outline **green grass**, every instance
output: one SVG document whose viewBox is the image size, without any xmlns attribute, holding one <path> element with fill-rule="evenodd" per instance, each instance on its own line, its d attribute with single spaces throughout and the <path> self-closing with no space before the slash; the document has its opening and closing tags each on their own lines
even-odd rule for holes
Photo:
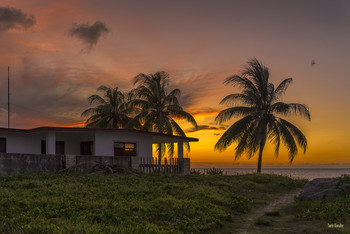
<svg viewBox="0 0 350 234">
<path fill-rule="evenodd" d="M 39 174 L 28 174 L 13 176 L 0 176 L 0 233 L 50 233 L 83 232 L 94 233 L 98 232 L 119 233 L 173 233 L 207 231 L 217 229 L 228 223 L 234 223 L 243 214 L 248 212 L 257 205 L 268 201 L 279 193 L 284 193 L 304 185 L 305 180 L 294 180 L 287 177 L 272 175 L 241 175 L 237 176 L 209 175 L 164 175 L 152 174 L 130 175 L 96 173 L 91 175 L 83 173 L 64 174 L 46 173 Z"/>
<path fill-rule="evenodd" d="M 292 204 L 288 204 L 279 210 L 279 216 L 268 216 L 273 219 L 273 226 L 276 233 L 298 233 L 350 233 L 350 195 L 342 194 L 331 199 L 312 200 L 302 201 L 296 198 Z M 350 175 L 340 177 L 340 185 L 343 183 L 350 183 Z M 265 232 L 269 233 L 271 228 Z"/>
<path fill-rule="evenodd" d="M 254 223 L 255 225 L 270 226 L 272 223 L 273 222 L 269 219 L 262 217 L 257 217 L 259 218 L 255 219 Z"/>
<path fill-rule="evenodd" d="M 267 216 L 280 216 L 280 212 L 278 211 L 267 211 L 263 213 Z"/>
</svg>

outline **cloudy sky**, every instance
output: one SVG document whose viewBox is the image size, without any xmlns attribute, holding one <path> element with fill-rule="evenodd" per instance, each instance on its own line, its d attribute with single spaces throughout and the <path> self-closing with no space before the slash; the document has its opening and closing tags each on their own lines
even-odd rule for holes
<svg viewBox="0 0 350 234">
<path fill-rule="evenodd" d="M 223 153 L 213 152 L 214 145 L 226 127 L 232 124 L 234 120 L 223 125 L 215 125 L 214 118 L 224 107 L 218 104 L 223 97 L 231 93 L 239 92 L 237 88 L 225 87 L 222 82 L 227 77 L 240 72 L 248 59 L 256 57 L 269 67 L 271 72 L 271 81 L 276 84 L 291 76 L 294 81 L 285 95 L 285 101 L 304 103 L 310 107 L 312 122 L 291 118 L 309 139 L 309 149 L 305 155 L 299 153 L 292 165 L 329 164 L 339 165 L 350 164 L 350 151 L 348 145 L 350 134 L 349 114 L 350 84 L 349 56 L 350 52 L 350 1 L 323 1 L 319 0 L 299 1 L 224 0 L 162 1 L 62 0 L 58 1 L 38 0 L 1 0 L 0 5 L 0 126 L 7 127 L 7 66 L 10 66 L 11 80 L 11 128 L 30 128 L 40 126 L 80 126 L 84 120 L 80 116 L 81 112 L 88 107 L 87 97 L 95 92 L 96 88 L 101 85 L 117 86 L 124 91 L 131 90 L 133 77 L 140 73 L 154 73 L 163 69 L 171 75 L 171 88 L 180 88 L 182 92 L 181 105 L 195 116 L 202 130 L 194 131 L 183 122 L 183 128 L 188 130 L 188 136 L 200 138 L 200 143 L 193 143 L 189 155 L 198 166 L 210 163 L 227 166 L 255 163 L 257 158 L 234 160 L 234 145 Z M 267 165 L 287 165 L 288 159 L 286 152 L 282 150 L 277 161 L 269 146 L 265 152 L 263 162 Z"/>
</svg>

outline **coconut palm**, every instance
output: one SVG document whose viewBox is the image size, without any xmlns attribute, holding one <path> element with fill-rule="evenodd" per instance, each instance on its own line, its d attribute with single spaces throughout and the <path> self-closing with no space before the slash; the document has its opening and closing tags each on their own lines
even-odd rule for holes
<svg viewBox="0 0 350 234">
<path fill-rule="evenodd" d="M 197 124 L 193 116 L 184 110 L 180 105 L 178 99 L 181 93 L 179 89 L 175 89 L 168 93 L 167 91 L 169 80 L 169 75 L 163 71 L 147 75 L 141 73 L 135 77 L 134 85 L 138 84 L 139 86 L 131 91 L 136 98 L 131 103 L 134 108 L 139 108 L 138 114 L 134 117 L 129 126 L 139 128 L 148 131 L 153 131 L 172 135 L 187 136 L 176 121 L 183 119 L 188 121 L 197 129 Z M 158 158 L 158 162 L 160 163 L 162 157 L 165 153 L 167 147 L 169 156 L 172 157 L 174 152 L 174 143 L 165 144 L 157 144 Z M 184 143 L 185 149 L 190 150 L 189 143 Z"/>
<path fill-rule="evenodd" d="M 275 153 L 277 158 L 281 142 L 283 142 L 289 153 L 289 161 L 292 162 L 298 151 L 297 144 L 302 148 L 305 154 L 307 147 L 307 140 L 303 133 L 294 125 L 281 117 L 293 114 L 297 114 L 310 120 L 310 114 L 307 106 L 299 103 L 287 103 L 280 101 L 280 98 L 292 82 L 292 78 L 285 79 L 275 88 L 273 84 L 269 82 L 269 72 L 268 68 L 262 65 L 256 58 L 248 60 L 248 65 L 243 71 L 241 75 L 234 75 L 227 78 L 224 82 L 225 85 L 231 84 L 242 88 L 242 92 L 228 95 L 220 103 L 232 106 L 224 110 L 219 113 L 216 118 L 217 123 L 222 123 L 234 117 L 243 117 L 228 128 L 215 145 L 215 149 L 222 152 L 234 142 L 238 143 L 236 147 L 235 158 L 237 159 L 245 153 L 249 159 L 259 150 L 259 154 L 257 172 L 261 172 L 262 153 L 266 142 L 268 140 L 275 145 Z M 236 103 L 242 103 L 242 106 L 237 106 Z"/>
<path fill-rule="evenodd" d="M 128 104 L 128 100 L 129 96 L 127 93 L 123 93 L 118 90 L 118 87 L 112 88 L 102 85 L 96 91 L 103 91 L 103 96 L 96 94 L 92 95 L 88 98 L 90 105 L 97 104 L 97 106 L 89 108 L 80 115 L 83 117 L 89 117 L 85 123 L 85 127 L 108 128 L 120 128 L 125 127 L 131 118 L 128 116 L 132 111 Z"/>
</svg>

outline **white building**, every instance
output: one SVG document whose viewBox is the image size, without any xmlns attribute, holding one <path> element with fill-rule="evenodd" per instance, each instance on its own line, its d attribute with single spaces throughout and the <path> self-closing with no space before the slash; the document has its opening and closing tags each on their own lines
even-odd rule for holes
<svg viewBox="0 0 350 234">
<path fill-rule="evenodd" d="M 183 158 L 183 142 L 198 142 L 197 138 L 182 137 L 158 133 L 129 129 L 108 129 L 86 128 L 56 127 L 41 127 L 27 130 L 23 129 L 0 128 L 0 153 L 19 154 L 38 154 L 61 155 L 81 155 L 104 156 L 135 156 L 143 158 L 152 157 L 152 144 L 167 143 L 177 143 L 178 147 L 178 158 Z"/>
</svg>

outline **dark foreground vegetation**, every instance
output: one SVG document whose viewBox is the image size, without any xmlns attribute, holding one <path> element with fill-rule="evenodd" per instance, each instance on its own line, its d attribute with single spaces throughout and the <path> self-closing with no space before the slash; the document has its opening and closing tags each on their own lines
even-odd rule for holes
<svg viewBox="0 0 350 234">
<path fill-rule="evenodd" d="M 350 195 L 345 193 L 330 199 L 311 200 L 303 201 L 295 198 L 293 203 L 286 204 L 275 210 L 269 212 L 265 212 L 262 216 L 255 218 L 255 226 L 253 226 L 250 231 L 253 233 L 350 233 Z M 345 175 L 339 178 L 340 180 L 339 186 L 343 183 L 350 183 L 350 175 Z"/>
<path fill-rule="evenodd" d="M 103 232 L 132 233 L 167 233 L 209 231 L 219 230 L 223 225 L 234 225 L 241 216 L 283 194 L 301 187 L 305 184 L 305 180 L 294 180 L 287 177 L 272 175 L 242 175 L 234 176 L 212 175 L 162 175 L 152 174 L 130 175 L 96 173 L 92 174 L 77 174 L 73 173 L 65 174 L 43 173 L 0 177 L 0 234 L 9 232 L 16 233 L 22 232 L 29 233 Z"/>
</svg>

